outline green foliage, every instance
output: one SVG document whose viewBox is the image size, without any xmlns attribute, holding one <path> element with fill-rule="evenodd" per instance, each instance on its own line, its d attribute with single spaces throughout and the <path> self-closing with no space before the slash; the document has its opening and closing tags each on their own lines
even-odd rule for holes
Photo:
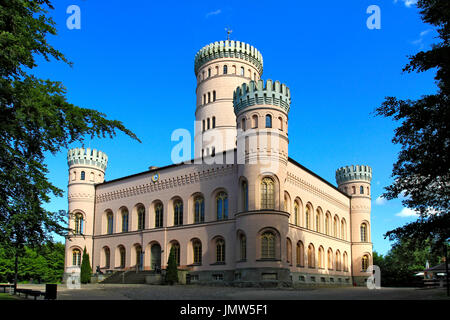
<svg viewBox="0 0 450 320">
<path fill-rule="evenodd" d="M 14 256 L 19 258 L 30 253 L 25 249 L 25 245 L 32 247 L 37 246 L 51 239 L 51 233 L 65 235 L 69 230 L 65 227 L 68 218 L 64 211 L 51 212 L 43 208 L 43 204 L 50 201 L 50 195 L 63 196 L 63 191 L 51 183 L 47 178 L 48 171 L 45 161 L 45 154 L 56 154 L 74 142 L 82 142 L 86 138 L 103 137 L 114 137 L 117 131 L 121 131 L 133 139 L 138 140 L 136 136 L 119 121 L 106 119 L 105 115 L 95 110 L 78 107 L 67 101 L 65 88 L 61 82 L 39 79 L 31 73 L 36 66 L 36 58 L 43 57 L 47 61 L 53 59 L 70 64 L 64 55 L 48 43 L 47 37 L 56 35 L 55 23 L 48 15 L 48 10 L 53 9 L 50 0 L 9 0 L 0 2 L 0 232 L 0 244 L 11 244 L 14 249 Z"/>
<path fill-rule="evenodd" d="M 375 250 L 373 253 L 373 264 L 379 266 L 381 270 L 381 285 L 389 287 L 408 287 L 421 286 L 423 283 L 423 276 L 416 276 L 417 272 L 422 272 L 425 268 L 427 260 L 431 266 L 441 263 L 439 254 L 433 252 L 432 247 L 430 243 L 426 243 L 419 247 L 414 246 L 411 241 L 403 240 L 394 244 L 389 252 L 385 256 L 378 254 Z"/>
<path fill-rule="evenodd" d="M 165 280 L 167 284 L 173 285 L 173 284 L 178 282 L 178 274 L 176 257 L 174 248 L 172 247 L 170 251 L 166 273 L 166 277 Z"/>
<path fill-rule="evenodd" d="M 57 283 L 61 282 L 64 270 L 65 245 L 61 243 L 53 243 L 49 242 L 41 246 L 35 248 L 25 247 L 23 257 L 19 260 L 18 271 L 18 281 L 21 282 L 53 283 Z M 0 282 L 12 282 L 14 278 L 14 249 L 9 246 L 0 246 Z"/>
<path fill-rule="evenodd" d="M 90 267 L 89 255 L 86 250 L 86 246 L 83 251 L 81 267 L 80 282 L 84 284 L 89 283 L 90 283 L 92 272 L 91 265 Z"/>
<path fill-rule="evenodd" d="M 433 45 L 430 50 L 419 52 L 410 58 L 409 64 L 404 67 L 403 72 L 424 72 L 432 69 L 436 70 L 437 93 L 432 95 L 426 95 L 417 100 L 400 100 L 394 97 L 387 97 L 381 106 L 375 110 L 376 115 L 392 118 L 402 123 L 395 131 L 393 142 L 402 146 L 392 173 L 395 182 L 387 187 L 383 197 L 390 199 L 404 197 L 403 203 L 406 207 L 416 210 L 420 213 L 420 218 L 415 222 L 388 232 L 385 236 L 392 240 L 396 240 L 408 238 L 418 245 L 427 239 L 432 240 L 435 249 L 439 249 L 444 241 L 450 237 L 450 112 L 449 104 L 450 77 L 450 45 L 449 40 L 450 2 L 446 0 L 419 0 L 417 4 L 423 21 L 436 27 L 441 41 Z"/>
</svg>

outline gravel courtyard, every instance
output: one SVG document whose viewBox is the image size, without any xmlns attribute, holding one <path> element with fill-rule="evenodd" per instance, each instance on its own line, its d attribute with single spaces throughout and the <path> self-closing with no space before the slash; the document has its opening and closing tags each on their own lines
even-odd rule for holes
<svg viewBox="0 0 450 320">
<path fill-rule="evenodd" d="M 364 287 L 318 288 L 282 288 L 270 289 L 250 288 L 220 287 L 189 285 L 162 286 L 157 285 L 88 284 L 82 285 L 81 289 L 67 289 L 65 285 L 58 285 L 58 300 L 406 300 L 424 300 L 447 299 L 445 289 L 383 288 L 376 290 L 370 290 Z M 45 285 L 20 285 L 17 287 L 45 291 Z"/>
</svg>

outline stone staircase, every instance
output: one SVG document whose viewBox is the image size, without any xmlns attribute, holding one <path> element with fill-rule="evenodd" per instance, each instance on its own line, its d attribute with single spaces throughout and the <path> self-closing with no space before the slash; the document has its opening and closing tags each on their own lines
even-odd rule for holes
<svg viewBox="0 0 450 320">
<path fill-rule="evenodd" d="M 112 275 L 105 279 L 100 283 L 105 284 L 145 284 L 145 278 L 146 276 L 155 274 L 155 272 L 153 271 L 140 271 L 136 272 L 136 270 L 129 270 L 125 271 L 117 271 L 112 274 Z"/>
</svg>

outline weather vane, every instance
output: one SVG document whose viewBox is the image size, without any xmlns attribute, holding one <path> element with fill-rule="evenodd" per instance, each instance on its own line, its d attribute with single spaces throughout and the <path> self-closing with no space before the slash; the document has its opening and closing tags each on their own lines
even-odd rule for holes
<svg viewBox="0 0 450 320">
<path fill-rule="evenodd" d="M 227 27 L 227 28 L 224 29 L 227 31 L 227 40 L 230 40 L 230 35 L 232 32 L 232 30 Z"/>
</svg>

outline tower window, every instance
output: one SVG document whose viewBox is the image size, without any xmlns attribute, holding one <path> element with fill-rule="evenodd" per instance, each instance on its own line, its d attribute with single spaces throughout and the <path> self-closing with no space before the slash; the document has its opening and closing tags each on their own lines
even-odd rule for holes
<svg viewBox="0 0 450 320">
<path fill-rule="evenodd" d="M 224 64 L 223 69 L 223 74 L 227 74 L 228 69 L 226 64 L 225 66 Z"/>
<path fill-rule="evenodd" d="M 261 235 L 261 258 L 264 259 L 275 259 L 275 235 L 271 232 L 266 232 Z"/>
<path fill-rule="evenodd" d="M 244 76 L 245 75 L 245 71 L 244 67 L 241 67 L 241 74 L 239 75 Z"/>
<path fill-rule="evenodd" d="M 205 129 L 205 120 L 202 120 L 202 130 L 204 133 Z"/>
<path fill-rule="evenodd" d="M 270 115 L 266 115 L 266 128 L 272 128 L 272 116 Z"/>
<path fill-rule="evenodd" d="M 215 128 L 216 124 L 216 118 L 214 117 L 212 117 L 212 128 Z"/>
<path fill-rule="evenodd" d="M 213 91 L 213 101 L 216 101 L 216 91 Z"/>
<path fill-rule="evenodd" d="M 270 178 L 266 177 L 268 178 L 264 178 L 261 182 L 261 209 L 274 209 L 274 181 Z"/>
<path fill-rule="evenodd" d="M 364 187 L 362 186 L 360 186 L 360 194 L 364 194 Z"/>
<path fill-rule="evenodd" d="M 85 180 L 85 171 L 81 171 L 81 180 Z"/>
<path fill-rule="evenodd" d="M 73 261 L 72 261 L 74 266 L 80 266 L 81 264 L 81 251 L 78 249 L 74 249 L 72 253 Z"/>
<path fill-rule="evenodd" d="M 257 115 L 253 115 L 252 118 L 252 128 L 257 128 L 258 126 L 258 117 Z"/>
<path fill-rule="evenodd" d="M 244 117 L 241 121 L 241 128 L 244 132 L 246 129 L 246 121 Z"/>
<path fill-rule="evenodd" d="M 216 200 L 216 212 L 217 220 L 224 220 L 228 219 L 228 197 L 226 193 L 225 192 L 221 192 L 217 195 Z"/>
<path fill-rule="evenodd" d="M 211 70 L 209 67 L 208 72 L 208 77 L 211 77 Z"/>
<path fill-rule="evenodd" d="M 211 101 L 211 94 L 212 93 L 208 92 L 208 103 L 212 102 Z"/>
<path fill-rule="evenodd" d="M 207 118 L 207 128 L 209 131 L 210 127 L 210 118 Z"/>
<path fill-rule="evenodd" d="M 225 241 L 222 239 L 218 239 L 216 242 L 216 262 L 225 262 Z"/>
<path fill-rule="evenodd" d="M 78 212 L 75 216 L 75 231 L 74 229 L 75 234 L 83 234 L 83 215 L 79 213 Z"/>
</svg>

